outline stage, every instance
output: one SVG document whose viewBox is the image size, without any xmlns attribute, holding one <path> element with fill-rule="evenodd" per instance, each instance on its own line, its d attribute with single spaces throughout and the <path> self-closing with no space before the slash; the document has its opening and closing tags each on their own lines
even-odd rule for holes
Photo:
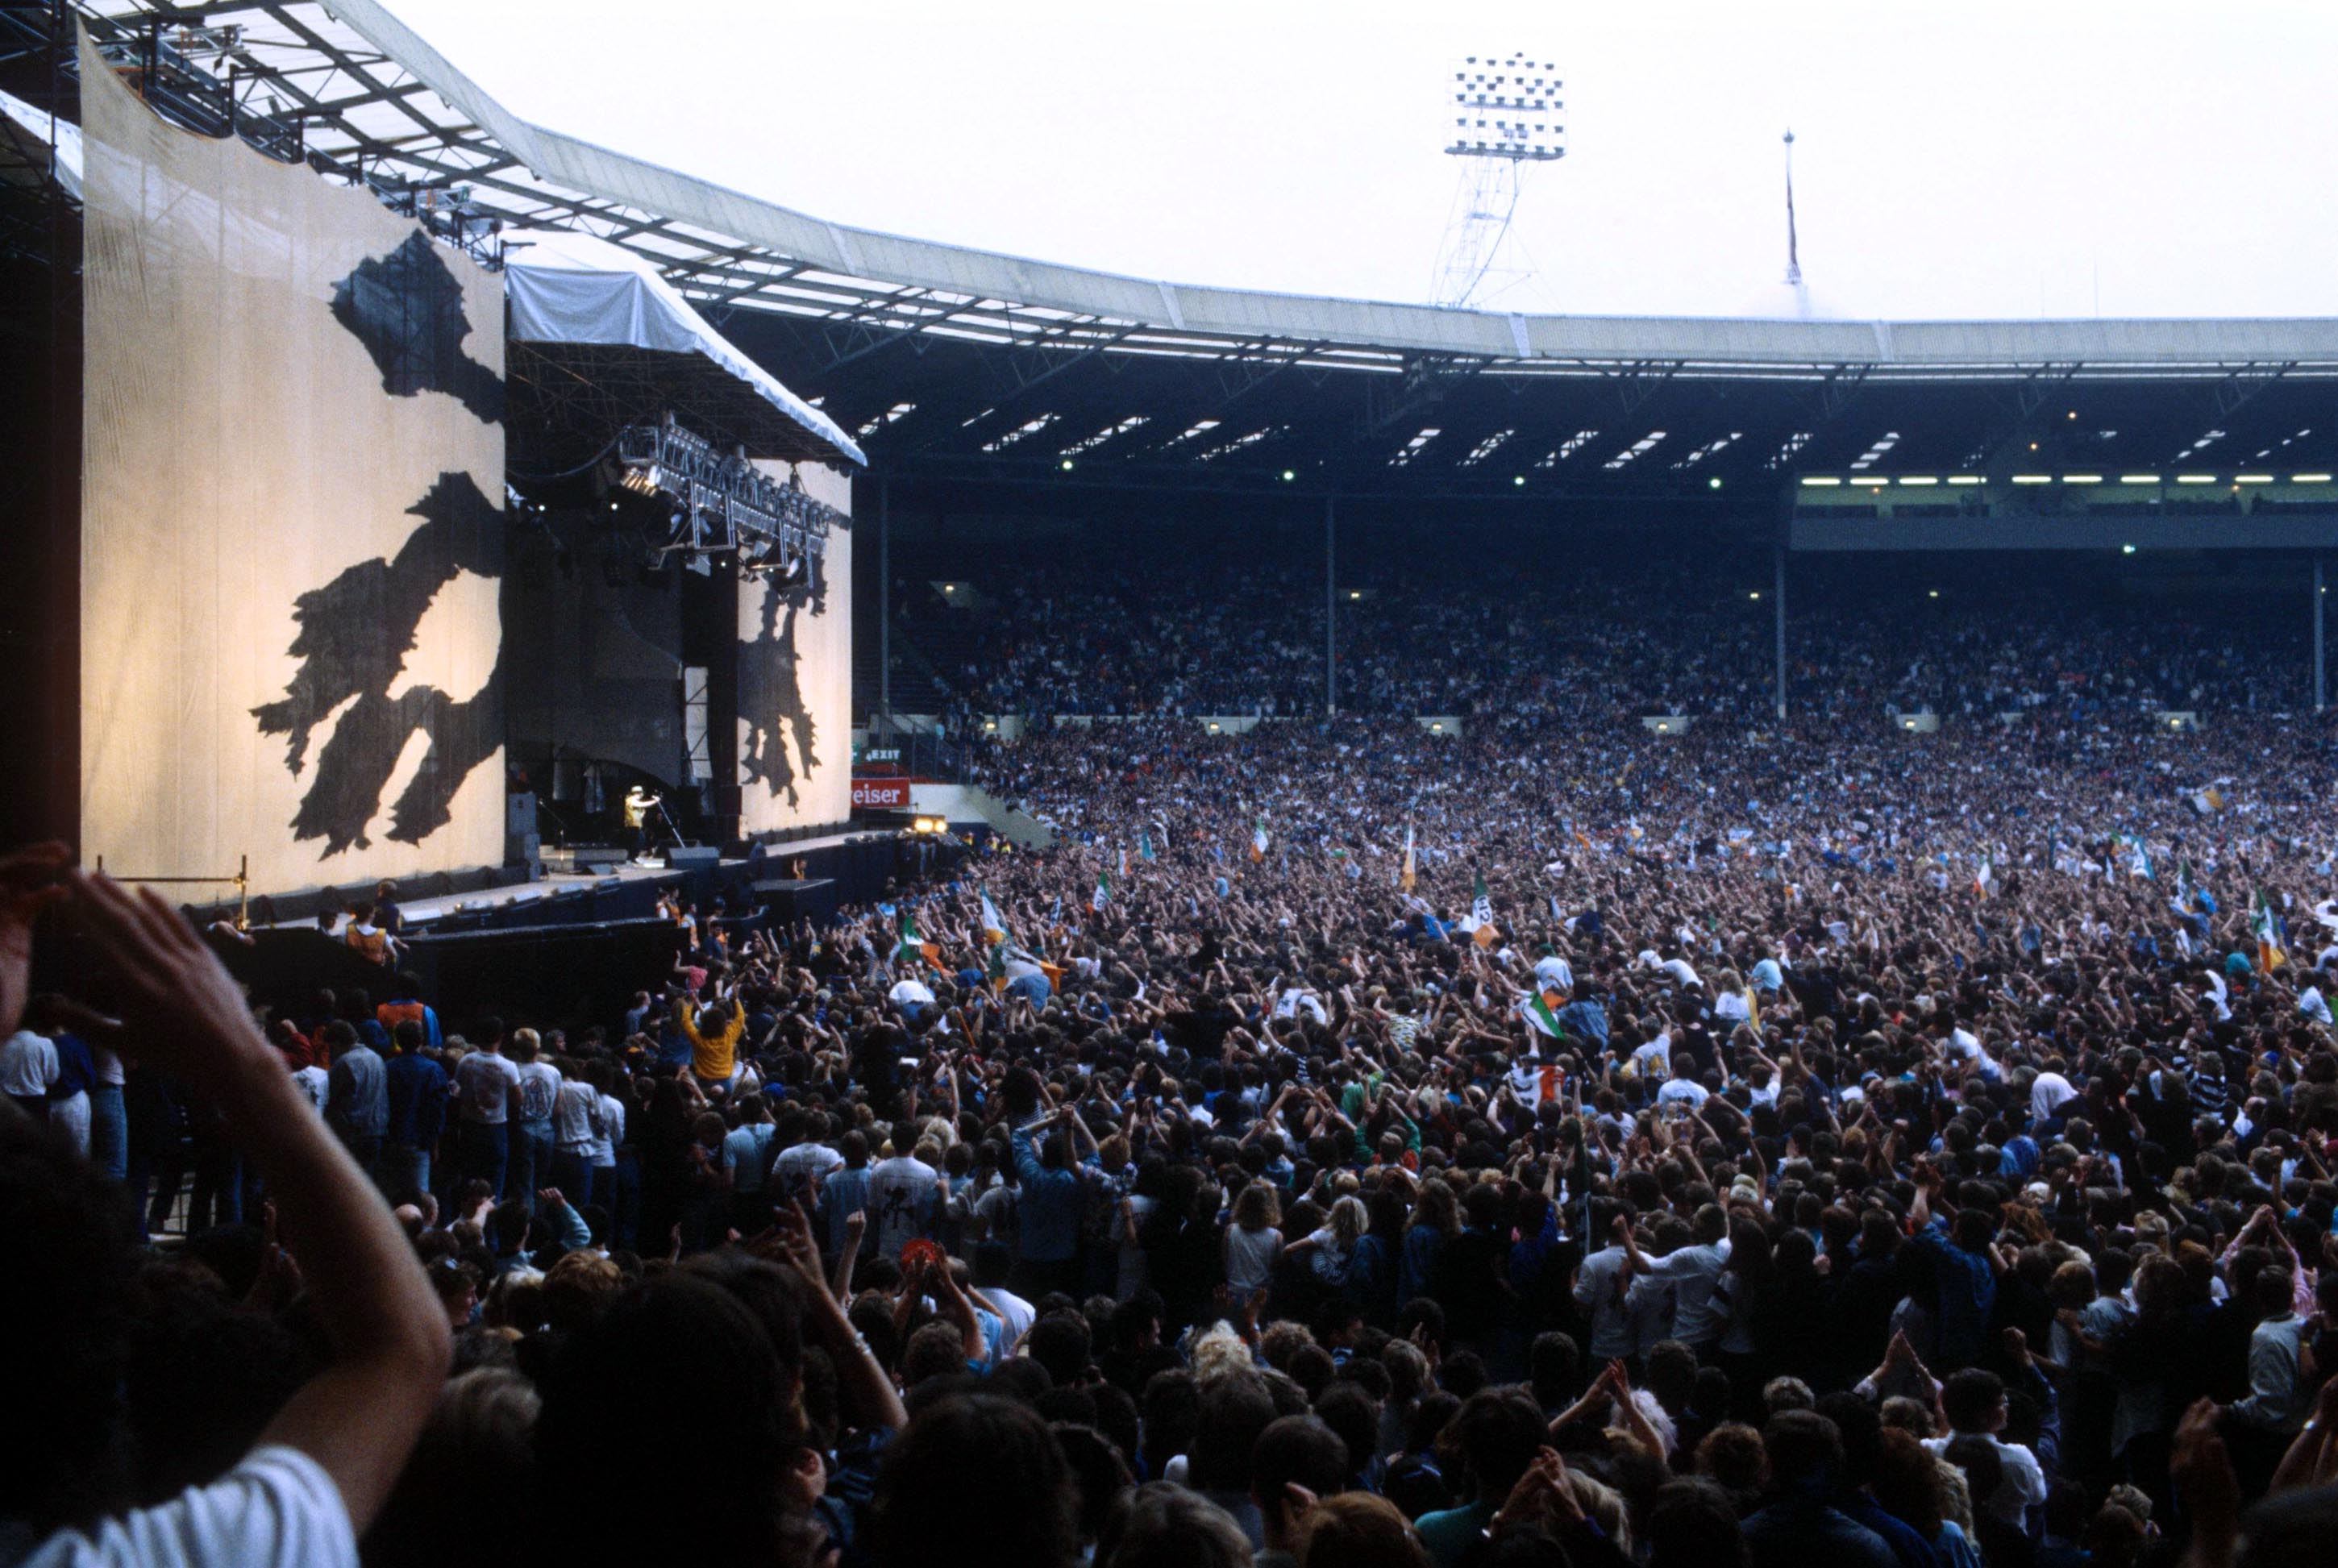
<svg viewBox="0 0 2338 1568">
<path fill-rule="evenodd" d="M 891 846 L 898 834 L 878 830 L 840 833 L 778 843 L 748 858 L 724 858 L 678 867 L 643 867 L 628 862 L 586 871 L 547 871 L 542 879 L 444 895 L 397 899 L 403 936 L 409 938 L 460 931 L 634 917 L 652 910 L 660 894 L 671 890 L 685 901 L 703 905 L 722 897 L 734 914 L 754 908 L 753 884 L 799 880 L 835 887 L 838 903 L 864 901 L 883 886 L 881 873 L 872 884 L 868 865 L 870 846 Z M 312 919 L 254 920 L 251 930 L 320 930 L 336 938 L 345 934 L 349 916 L 343 913 L 328 927 Z M 788 869 L 801 860 L 807 877 L 793 879 Z"/>
</svg>

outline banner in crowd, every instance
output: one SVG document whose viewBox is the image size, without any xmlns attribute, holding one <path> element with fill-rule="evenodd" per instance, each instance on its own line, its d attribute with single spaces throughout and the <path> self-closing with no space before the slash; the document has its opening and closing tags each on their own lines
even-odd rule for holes
<svg viewBox="0 0 2338 1568">
<path fill-rule="evenodd" d="M 221 876 L 248 856 L 254 892 L 280 892 L 502 862 L 504 832 L 499 595 L 504 548 L 503 311 L 499 279 L 359 191 L 248 148 L 174 129 L 148 111 L 84 43 L 86 372 L 81 606 L 83 853 L 132 876 Z"/>
<path fill-rule="evenodd" d="M 848 526 L 830 527 L 822 555 L 795 584 L 779 582 L 774 574 L 742 575 L 738 587 L 738 769 L 742 830 L 750 836 L 784 829 L 843 823 L 851 810 L 851 535 Z M 809 495 L 844 514 L 850 510 L 850 485 L 847 475 L 806 463 L 797 470 Z M 787 464 L 759 464 L 782 482 L 791 472 Z"/>
</svg>

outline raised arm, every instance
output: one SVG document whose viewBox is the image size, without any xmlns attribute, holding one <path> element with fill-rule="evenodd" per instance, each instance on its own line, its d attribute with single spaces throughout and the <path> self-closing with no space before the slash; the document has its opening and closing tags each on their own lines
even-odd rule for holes
<svg viewBox="0 0 2338 1568">
<path fill-rule="evenodd" d="M 114 974 L 123 1003 L 122 1047 L 198 1085 L 224 1117 L 234 1142 L 267 1177 L 282 1231 L 295 1255 L 334 1352 L 333 1359 L 290 1398 L 260 1435 L 260 1445 L 290 1446 L 309 1455 L 331 1477 L 360 1536 L 378 1513 L 437 1396 L 449 1364 L 450 1342 L 445 1316 L 403 1232 L 369 1181 L 311 1112 L 254 1024 L 234 982 L 182 916 L 150 888 L 132 894 L 105 877 L 75 872 L 71 882 L 94 950 Z M 84 1014 L 81 1022 L 106 1034 L 103 1022 Z"/>
</svg>

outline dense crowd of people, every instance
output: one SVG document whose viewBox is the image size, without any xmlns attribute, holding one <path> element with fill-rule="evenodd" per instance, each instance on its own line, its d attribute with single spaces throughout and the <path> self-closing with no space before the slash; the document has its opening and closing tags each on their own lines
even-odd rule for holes
<svg viewBox="0 0 2338 1568">
<path fill-rule="evenodd" d="M 1342 711 L 1408 716 L 1499 713 L 1551 686 L 1586 720 L 1675 711 L 1721 723 L 1763 722 L 1775 707 L 1773 582 L 1767 554 L 1652 547 L 1546 563 L 1547 544 L 1532 535 L 1475 540 L 1467 552 L 1425 547 L 1417 531 L 1391 540 L 1366 532 L 1346 547 L 1331 597 Z M 1794 564 L 1788 644 L 1790 706 L 1806 717 L 1875 716 L 1888 710 L 1983 715 L 2009 711 L 2280 710 L 2311 702 L 2304 589 L 2273 580 L 2247 584 L 2228 602 L 2109 595 L 2069 564 L 1993 580 L 1935 573 L 1906 571 L 1880 583 L 1832 578 L 1878 570 L 1869 561 L 1832 572 L 1802 557 Z M 980 715 L 1277 715 L 1320 713 L 1323 698 L 1326 598 L 1321 547 L 1248 532 L 1219 551 L 1197 552 L 1183 535 L 1155 541 L 1115 535 L 1101 545 L 1066 545 L 1003 571 L 953 569 L 950 596 L 924 586 L 903 593 L 902 642 L 933 643 L 937 677 L 898 679 L 898 708 Z"/>
<path fill-rule="evenodd" d="M 1869 658 L 1856 703 L 1928 701 L 1965 720 L 1926 735 L 1808 715 L 1663 738 L 1613 720 L 1611 693 L 1632 683 L 1700 713 L 1766 700 L 1744 640 L 1560 611 L 1549 601 L 1429 613 L 1390 645 L 1388 709 L 1209 736 L 1194 723 L 1277 635 L 1263 602 L 1184 621 L 1182 695 L 1131 649 L 1161 628 L 1058 597 L 1085 634 L 997 666 L 1032 712 L 1151 691 L 1128 723 L 1046 730 L 982 757 L 988 783 L 1056 828 L 1044 852 L 997 845 L 825 925 L 770 927 L 672 906 L 677 958 L 610 1018 L 444 1017 L 408 975 L 255 1015 L 212 950 L 231 943 L 42 848 L 0 865 L 0 1298 L 18 1356 L 0 1485 L 0 1563 L 693 1561 L 983 1564 L 1989 1568 L 2325 1563 L 2338 1513 L 2337 836 L 2330 728 L 2259 700 L 2261 666 L 2191 634 L 2106 650 L 2088 629 L 1993 626 L 1927 644 L 1915 676 L 1874 628 L 1825 633 Z M 24 994 L 36 921 L 78 929 L 93 989 L 74 998 Z M 2182 700 L 2204 728 L 2171 731 L 2154 709 Z M 1456 735 L 1384 713 L 1466 713 Z"/>
</svg>

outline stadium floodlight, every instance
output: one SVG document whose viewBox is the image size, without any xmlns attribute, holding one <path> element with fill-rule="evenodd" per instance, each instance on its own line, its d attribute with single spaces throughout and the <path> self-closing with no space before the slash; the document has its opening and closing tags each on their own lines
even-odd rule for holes
<svg viewBox="0 0 2338 1568">
<path fill-rule="evenodd" d="M 2122 474 L 2118 482 L 2123 485 L 2155 485 L 2161 483 L 2160 475 L 2154 474 Z"/>
<path fill-rule="evenodd" d="M 1513 477 L 1514 487 L 1522 486 L 1526 484 L 1526 477 L 1522 475 L 1518 475 Z M 1717 485 L 1718 480 L 1713 482 Z"/>
<path fill-rule="evenodd" d="M 2235 484 L 2270 484 L 2274 482 L 2274 476 L 2269 474 L 2241 474 L 2235 476 Z"/>
<path fill-rule="evenodd" d="M 1801 483 L 1803 487 L 1839 487 L 1842 482 L 1838 476 L 1810 475 L 1802 477 Z"/>
<path fill-rule="evenodd" d="M 2294 484 L 2321 484 L 2332 482 L 2333 475 L 2326 473 L 2293 474 L 2291 482 Z"/>
<path fill-rule="evenodd" d="M 1295 471 L 1290 469 L 1286 469 L 1282 472 L 1281 477 L 1285 483 L 1294 482 L 1296 477 Z"/>
<path fill-rule="evenodd" d="M 1708 478 L 1708 489 L 1719 491 L 1724 485 L 1724 481 L 1718 475 Z"/>
<path fill-rule="evenodd" d="M 1919 475 L 1904 475 L 1900 477 L 1899 484 L 1904 486 L 1925 487 L 1937 485 L 1940 482 L 1937 476 Z"/>
<path fill-rule="evenodd" d="M 2137 546 L 2131 543 L 2122 544 L 2121 551 L 2124 555 L 2134 555 L 2137 552 Z"/>
<path fill-rule="evenodd" d="M 1973 475 L 1956 475 L 1948 477 L 1947 483 L 1951 485 L 1976 485 L 1983 483 L 1983 476 Z"/>
<path fill-rule="evenodd" d="M 1472 55 L 1454 67 L 1445 95 L 1445 110 L 1452 122 L 1444 152 L 1465 161 L 1456 204 L 1439 250 L 1433 301 L 1440 306 L 1469 307 L 1478 299 L 1510 228 L 1520 196 L 1519 171 L 1524 164 L 1555 162 L 1564 157 L 1561 83 L 1553 63 L 1537 63 L 1515 52 L 1505 59 Z"/>
<path fill-rule="evenodd" d="M 1563 85 L 1552 63 L 1536 63 L 1515 52 L 1505 60 L 1471 55 L 1455 72 L 1449 97 L 1456 130 L 1446 149 L 1449 155 L 1502 157 L 1518 162 L 1547 162 L 1564 158 L 1563 126 L 1557 119 L 1565 107 L 1558 95 Z"/>
<path fill-rule="evenodd" d="M 2216 483 L 2216 475 L 2177 475 L 2175 482 L 2179 485 L 2205 485 Z"/>
<path fill-rule="evenodd" d="M 2045 485 L 2052 482 L 2052 476 L 2046 475 L 2021 475 L 2018 474 L 2011 476 L 2011 483 L 2018 485 Z"/>
<path fill-rule="evenodd" d="M 1887 486 L 1891 482 L 1888 477 L 1880 475 L 1854 476 L 1849 482 L 1853 487 L 1877 487 Z"/>
<path fill-rule="evenodd" d="M 2069 485 L 2095 485 L 2102 482 L 2102 475 L 2092 474 L 2068 474 L 2063 476 L 2063 483 Z"/>
<path fill-rule="evenodd" d="M 1063 471 L 1072 471 L 1075 466 L 1075 460 L 1069 457 L 1064 457 L 1060 463 L 1060 466 Z"/>
</svg>

